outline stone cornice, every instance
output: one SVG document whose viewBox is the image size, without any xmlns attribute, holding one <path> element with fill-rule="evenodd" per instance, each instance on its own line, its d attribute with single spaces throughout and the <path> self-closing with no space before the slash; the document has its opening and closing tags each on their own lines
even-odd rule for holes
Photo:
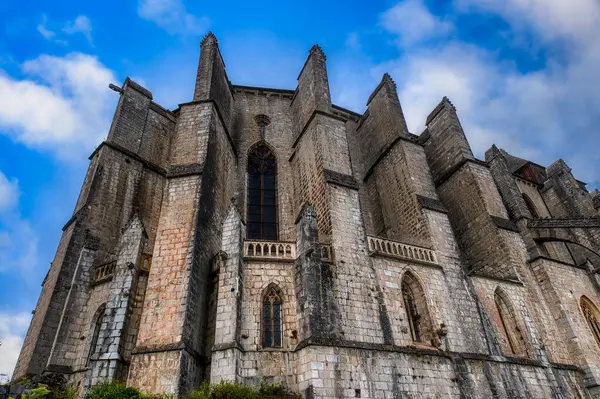
<svg viewBox="0 0 600 399">
<path fill-rule="evenodd" d="M 557 218 L 533 219 L 528 220 L 527 225 L 528 228 L 589 228 L 600 227 L 600 217 L 591 217 L 589 218 L 565 218 L 561 219 Z"/>
</svg>

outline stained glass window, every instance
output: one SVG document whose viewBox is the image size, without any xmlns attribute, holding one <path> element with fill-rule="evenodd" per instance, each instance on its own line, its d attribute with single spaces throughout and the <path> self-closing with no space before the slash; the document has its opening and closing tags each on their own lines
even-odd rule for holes
<svg viewBox="0 0 600 399">
<path fill-rule="evenodd" d="M 274 287 L 271 287 L 268 291 L 263 300 L 263 347 L 282 347 L 282 303 L 280 295 Z"/>
<path fill-rule="evenodd" d="M 248 231 L 247 235 L 249 239 L 276 240 L 278 236 L 277 221 L 276 173 L 276 160 L 274 155 L 270 149 L 264 145 L 259 145 L 250 152 L 248 162 Z"/>
</svg>

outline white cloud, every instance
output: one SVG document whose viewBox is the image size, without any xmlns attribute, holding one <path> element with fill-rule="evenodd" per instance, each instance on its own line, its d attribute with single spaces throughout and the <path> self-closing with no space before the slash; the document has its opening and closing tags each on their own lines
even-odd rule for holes
<svg viewBox="0 0 600 399">
<path fill-rule="evenodd" d="M 600 4 L 582 0 L 570 2 L 564 26 L 560 27 L 559 15 L 564 11 L 563 1 L 510 0 L 495 12 L 496 2 L 481 0 L 461 0 L 463 7 L 454 11 L 466 13 L 470 9 L 463 6 L 468 2 L 470 7 L 482 7 L 505 18 L 517 36 L 533 35 L 535 44 L 542 47 L 546 53 L 545 65 L 529 71 L 518 67 L 513 60 L 499 58 L 498 52 L 457 40 L 449 36 L 436 42 L 435 46 L 418 44 L 413 40 L 413 46 L 404 49 L 401 57 L 376 64 L 366 65 L 356 61 L 353 73 L 339 73 L 331 78 L 336 86 L 348 88 L 336 100 L 347 106 L 360 110 L 364 108 L 364 102 L 384 72 L 389 72 L 395 78 L 403 108 L 410 130 L 418 134 L 422 131 L 426 117 L 445 94 L 456 106 L 466 134 L 475 153 L 479 158 L 494 143 L 514 154 L 547 165 L 561 157 L 572 167 L 575 176 L 596 186 L 600 185 L 600 168 L 594 167 L 600 160 L 596 150 L 600 145 L 600 136 L 594 134 L 600 121 L 600 97 L 595 90 L 600 84 L 597 68 L 600 63 L 600 43 L 586 38 L 600 36 L 600 25 L 595 26 L 587 16 L 583 18 L 579 27 L 576 20 L 582 15 L 600 15 Z M 412 29 L 389 25 L 388 33 L 402 42 L 403 37 L 420 37 L 411 35 Z M 563 44 L 567 42 L 574 44 L 565 51 Z M 524 53 L 532 49 L 524 47 L 518 50 Z M 431 15 L 422 20 L 437 18 Z"/>
<path fill-rule="evenodd" d="M 384 28 L 389 32 L 398 35 L 401 42 L 404 46 L 409 46 L 436 37 L 443 36 L 453 29 L 452 24 L 430 13 L 422 0 L 404 0 L 382 14 L 381 21 Z"/>
<path fill-rule="evenodd" d="M 206 17 L 198 17 L 188 12 L 181 0 L 139 0 L 138 7 L 138 15 L 142 18 L 155 23 L 170 34 L 200 35 L 205 32 L 209 24 L 209 19 Z"/>
<path fill-rule="evenodd" d="M 19 194 L 18 182 L 15 180 L 10 181 L 0 170 L 0 213 L 1 213 L 13 208 L 16 204 L 18 200 Z M 1 244 L 1 237 L 0 239 L 0 246 Z"/>
<path fill-rule="evenodd" d="M 5 374 L 12 375 L 20 350 L 32 315 L 25 313 L 9 313 L 4 311 L 0 311 L 0 374 Z"/>
<path fill-rule="evenodd" d="M 90 19 L 84 15 L 80 15 L 75 18 L 75 20 L 67 22 L 66 26 L 62 30 L 67 34 L 71 34 L 80 33 L 84 35 L 90 44 L 93 46 L 92 35 L 91 37 L 92 25 Z"/>
<path fill-rule="evenodd" d="M 0 72 L 0 132 L 9 134 L 14 139 L 30 147 L 50 150 L 65 158 L 80 158 L 84 152 L 93 149 L 107 134 L 116 99 L 114 93 L 107 88 L 108 83 L 115 81 L 114 73 L 99 62 L 96 57 L 79 53 L 72 53 L 62 57 L 43 55 L 22 65 L 23 72 L 29 77 L 20 81 Z"/>
<path fill-rule="evenodd" d="M 534 29 L 540 34 L 540 38 L 546 40 L 569 40 L 581 43 L 581 41 L 596 38 L 600 16 L 600 4 L 595 0 L 508 0 L 501 2 L 493 0 L 457 0 L 458 9 L 468 12 L 470 8 L 487 11 L 499 15 L 508 21 L 513 29 Z"/>
<path fill-rule="evenodd" d="M 7 271 L 19 271 L 21 275 L 27 279 L 31 278 L 30 271 L 37 265 L 38 259 L 38 239 L 36 234 L 31 227 L 29 221 L 22 219 L 18 207 L 18 200 L 20 192 L 17 180 L 9 180 L 0 170 L 0 272 Z"/>
<path fill-rule="evenodd" d="M 47 20 L 47 18 L 45 14 L 43 17 L 43 22 L 36 27 L 38 31 L 45 39 L 50 40 L 55 37 L 56 33 L 46 28 Z"/>
</svg>

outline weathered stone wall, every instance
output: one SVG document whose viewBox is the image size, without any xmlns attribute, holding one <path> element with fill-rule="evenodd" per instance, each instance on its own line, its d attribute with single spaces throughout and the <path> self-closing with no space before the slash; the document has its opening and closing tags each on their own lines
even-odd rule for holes
<svg viewBox="0 0 600 399">
<path fill-rule="evenodd" d="M 290 108 L 291 92 L 284 93 L 255 90 L 238 87 L 235 91 L 236 103 L 234 118 L 235 133 L 235 140 L 238 150 L 238 177 L 236 187 L 236 201 L 244 218 L 247 212 L 247 186 L 248 182 L 247 167 L 248 154 L 251 148 L 263 140 L 272 149 L 277 161 L 277 209 L 279 237 L 279 241 L 295 241 L 294 219 L 298 210 L 294 196 L 294 182 L 291 165 L 288 161 L 292 153 L 293 138 L 292 117 Z M 258 115 L 266 115 L 271 120 L 264 130 L 264 138 L 261 137 L 259 125 L 254 118 Z"/>
<path fill-rule="evenodd" d="M 102 379 L 121 379 L 145 392 L 184 395 L 203 381 L 233 380 L 257 385 L 261 380 L 282 381 L 307 398 L 382 397 L 588 397 L 600 393 L 600 348 L 580 310 L 581 295 L 599 305 L 600 230 L 593 199 L 560 160 L 546 170 L 543 188 L 513 175 L 515 158 L 493 146 L 486 154 L 486 162 L 475 160 L 452 104 L 445 98 L 426 120 L 427 128 L 419 137 L 408 133 L 394 83 L 387 74 L 368 100 L 368 110 L 361 116 L 331 104 L 324 53 L 318 46 L 313 47 L 300 74 L 296 91 L 230 85 L 216 38 L 211 33 L 203 40 L 193 101 L 171 112 L 154 103 L 150 92 L 129 79 L 117 90 L 121 96 L 107 140 L 94 153 L 72 219 L 67 223 L 54 261 L 49 271 L 15 371 L 15 377 L 50 369 L 66 372 L 80 393 Z M 288 245 L 291 252 L 281 255 L 246 253 L 247 171 L 248 152 L 259 143 L 271 148 L 277 159 L 277 245 Z M 263 339 L 263 298 L 268 287 L 275 287 L 283 298 L 282 347 L 265 349 Z M 413 338 L 402 283 L 410 280 L 418 313 L 422 339 Z M 101 308 L 105 307 L 97 345 L 92 348 L 92 331 Z M 521 192 L 529 196 L 543 219 L 536 219 L 526 207 Z M 98 282 L 96 271 L 113 264 L 112 274 Z M 500 319 L 498 295 L 510 312 L 510 317 Z M 515 354 L 504 331 L 519 338 Z"/>
</svg>

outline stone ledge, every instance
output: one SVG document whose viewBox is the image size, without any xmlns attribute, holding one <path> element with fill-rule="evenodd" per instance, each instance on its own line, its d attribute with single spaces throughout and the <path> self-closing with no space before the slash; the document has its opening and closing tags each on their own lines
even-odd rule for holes
<svg viewBox="0 0 600 399">
<path fill-rule="evenodd" d="M 244 353 L 246 352 L 241 344 L 236 339 L 236 341 L 213 345 L 211 352 L 225 351 L 226 350 L 232 349 L 236 349 Z"/>
<path fill-rule="evenodd" d="M 195 175 L 202 175 L 203 171 L 203 164 L 193 163 L 194 164 L 177 165 L 173 165 L 169 166 L 166 173 L 166 177 L 168 178 L 183 177 Z"/>
<path fill-rule="evenodd" d="M 103 146 L 107 146 L 135 160 L 143 164 L 147 168 L 163 176 L 167 175 L 165 169 L 156 164 L 146 160 L 137 154 L 117 144 L 113 143 L 109 141 L 103 141 L 91 154 L 88 159 L 91 160 L 100 150 Z"/>
<path fill-rule="evenodd" d="M 422 208 L 437 211 L 443 213 L 448 213 L 448 211 L 440 200 L 432 198 L 419 195 L 417 195 L 417 199 L 421 207 Z"/>
<path fill-rule="evenodd" d="M 600 227 L 600 217 L 595 217 L 591 218 L 581 218 L 549 219 L 532 219 L 528 220 L 527 225 L 528 228 L 585 228 Z"/>
<path fill-rule="evenodd" d="M 516 224 L 512 221 L 511 220 L 500 217 L 495 216 L 491 216 L 492 221 L 498 228 L 514 232 L 519 232 L 519 230 Z"/>
<path fill-rule="evenodd" d="M 325 182 L 341 186 L 352 189 L 357 190 L 359 189 L 359 185 L 357 181 L 353 176 L 333 171 L 328 169 L 324 169 Z"/>
<path fill-rule="evenodd" d="M 540 361 L 527 358 L 508 356 L 494 356 L 487 354 L 479 353 L 463 352 L 445 351 L 441 349 L 411 346 L 405 346 L 391 345 L 353 341 L 328 337 L 316 337 L 304 340 L 297 344 L 293 352 L 296 352 L 310 346 L 330 347 L 388 352 L 400 353 L 412 355 L 445 357 L 450 360 L 457 357 L 467 360 L 484 361 L 498 363 L 518 364 L 526 366 L 546 368 L 547 366 Z M 584 373 L 578 366 L 558 363 L 550 363 L 550 366 L 555 368 L 575 371 Z"/>
<path fill-rule="evenodd" d="M 490 275 L 483 273 L 474 272 L 468 276 L 473 277 L 477 277 L 496 281 L 513 284 L 517 285 L 524 286 L 524 283 L 516 279 L 510 278 L 504 278 Z"/>
<path fill-rule="evenodd" d="M 193 349 L 188 347 L 185 343 L 180 341 L 176 343 L 162 345 L 160 344 L 155 345 L 139 346 L 135 347 L 132 352 L 132 355 L 141 355 L 155 353 L 177 351 L 181 351 L 183 350 L 187 352 L 194 358 L 202 362 L 206 362 L 208 358 L 202 355 Z"/>
</svg>

